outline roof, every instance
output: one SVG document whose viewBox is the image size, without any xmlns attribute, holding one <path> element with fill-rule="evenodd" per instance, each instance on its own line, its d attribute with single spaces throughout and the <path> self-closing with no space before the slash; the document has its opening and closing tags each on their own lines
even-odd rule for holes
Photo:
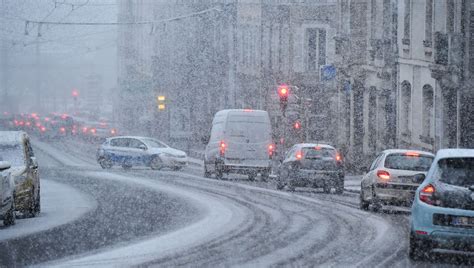
<svg viewBox="0 0 474 268">
<path fill-rule="evenodd" d="M 110 137 L 106 139 L 112 140 L 110 139 L 123 138 L 130 138 L 142 140 L 143 139 L 148 139 L 157 140 L 157 139 L 151 137 L 135 136 L 113 136 L 115 137 Z M 159 141 L 161 142 L 162 141 L 158 140 Z"/>
<path fill-rule="evenodd" d="M 434 154 L 430 152 L 418 150 L 402 149 L 386 149 L 388 150 L 384 150 L 382 153 L 388 154 L 397 153 L 402 153 L 413 152 L 421 154 L 433 156 L 434 158 Z"/>
<path fill-rule="evenodd" d="M 0 131 L 0 143 L 5 144 L 15 144 L 21 141 L 22 137 L 27 136 L 27 134 L 23 131 Z"/>
<path fill-rule="evenodd" d="M 216 115 L 217 117 L 217 115 L 221 116 L 226 114 L 235 112 L 240 113 L 267 113 L 267 111 L 262 110 L 244 109 L 225 109 L 227 110 L 222 110 L 217 112 Z"/>
<path fill-rule="evenodd" d="M 319 147 L 323 148 L 336 149 L 332 146 L 327 144 L 311 143 L 303 143 L 299 144 L 297 144 L 293 145 L 296 146 L 300 148 L 307 147 Z"/>
<path fill-rule="evenodd" d="M 436 158 L 441 159 L 446 158 L 465 157 L 474 157 L 474 149 L 441 149 L 437 152 L 436 157 Z"/>
</svg>

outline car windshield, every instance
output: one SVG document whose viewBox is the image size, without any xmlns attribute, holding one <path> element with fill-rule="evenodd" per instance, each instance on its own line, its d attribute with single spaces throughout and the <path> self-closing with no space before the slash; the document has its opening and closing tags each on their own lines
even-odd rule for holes
<svg viewBox="0 0 474 268">
<path fill-rule="evenodd" d="M 428 171 L 431 165 L 433 160 L 432 156 L 417 154 L 405 154 L 399 153 L 401 154 L 391 154 L 386 157 L 384 164 L 385 168 L 401 170 L 420 171 Z"/>
<path fill-rule="evenodd" d="M 8 144 L 0 144 L 0 161 L 9 161 L 12 167 L 25 165 L 25 159 L 23 151 L 21 146 L 16 144 L 12 145 Z"/>
<path fill-rule="evenodd" d="M 156 148 L 165 148 L 170 147 L 165 144 L 157 140 L 153 139 L 143 139 L 143 140 L 149 147 Z"/>
<path fill-rule="evenodd" d="M 251 143 L 255 143 L 268 141 L 271 139 L 270 136 L 271 131 L 270 126 L 263 116 L 253 116 L 231 115 L 227 123 L 227 134 L 230 141 L 238 142 Z"/>
<path fill-rule="evenodd" d="M 336 152 L 335 150 L 330 148 L 312 147 L 306 147 L 308 148 L 303 148 L 302 151 L 305 159 L 311 159 L 330 158 L 335 158 L 336 154 Z"/>
<path fill-rule="evenodd" d="M 469 187 L 474 185 L 474 158 L 446 158 L 448 159 L 443 159 L 438 162 L 438 169 L 436 173 L 440 181 L 447 184 L 464 187 Z"/>
</svg>

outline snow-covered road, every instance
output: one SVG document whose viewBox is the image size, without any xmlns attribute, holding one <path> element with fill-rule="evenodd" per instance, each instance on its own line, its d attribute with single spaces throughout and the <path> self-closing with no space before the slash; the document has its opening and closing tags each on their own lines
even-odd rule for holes
<svg viewBox="0 0 474 268">
<path fill-rule="evenodd" d="M 404 267 L 414 265 L 407 258 L 407 244 L 408 216 L 402 213 L 380 214 L 361 211 L 357 207 L 358 194 L 346 193 L 341 196 L 306 190 L 293 193 L 272 190 L 272 183 L 250 182 L 242 180 L 221 181 L 203 178 L 199 169 L 189 168 L 185 172 L 155 171 L 144 169 L 121 170 L 117 168 L 106 171 L 100 169 L 94 159 L 95 147 L 88 145 L 82 145 L 76 142 L 51 144 L 37 142 L 40 161 L 45 158 L 45 176 L 60 177 L 56 180 L 71 186 L 93 198 L 98 206 L 85 217 L 60 227 L 0 243 L 0 247 L 13 255 L 15 259 L 0 259 L 0 264 L 75 266 L 230 266 L 336 266 L 340 267 L 357 266 L 395 266 Z M 466 261 L 441 264 L 452 265 L 466 264 Z M 25 249 L 30 254 L 21 254 Z"/>
</svg>

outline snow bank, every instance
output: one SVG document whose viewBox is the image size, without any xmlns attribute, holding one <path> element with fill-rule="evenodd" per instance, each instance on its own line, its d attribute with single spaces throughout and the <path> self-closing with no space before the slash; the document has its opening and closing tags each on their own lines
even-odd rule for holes
<svg viewBox="0 0 474 268">
<path fill-rule="evenodd" d="M 92 198 L 66 185 L 49 180 L 43 179 L 41 182 L 41 212 L 36 218 L 18 219 L 17 218 L 16 225 L 0 228 L 0 241 L 15 238 L 50 229 L 54 227 L 68 223 L 80 218 L 84 214 L 89 211 L 96 208 L 97 204 Z"/>
</svg>

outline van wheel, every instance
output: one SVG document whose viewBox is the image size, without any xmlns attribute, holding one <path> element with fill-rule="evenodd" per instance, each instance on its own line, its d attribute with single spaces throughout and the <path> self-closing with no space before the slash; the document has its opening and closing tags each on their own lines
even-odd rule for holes
<svg viewBox="0 0 474 268">
<path fill-rule="evenodd" d="M 331 193 L 331 186 L 327 184 L 324 184 L 323 189 L 324 193 L 328 193 L 327 194 Z"/>
<path fill-rule="evenodd" d="M 268 171 L 263 171 L 261 174 L 261 181 L 266 182 L 270 179 L 269 178 L 270 172 Z"/>
<path fill-rule="evenodd" d="M 10 210 L 4 215 L 4 225 L 6 226 L 10 226 L 15 224 L 16 220 L 15 212 L 16 208 L 15 207 L 15 203 L 13 199 Z"/>
<path fill-rule="evenodd" d="M 216 169 L 216 175 L 215 173 L 216 179 L 221 180 L 223 179 L 223 171 L 218 169 Z"/>
</svg>

